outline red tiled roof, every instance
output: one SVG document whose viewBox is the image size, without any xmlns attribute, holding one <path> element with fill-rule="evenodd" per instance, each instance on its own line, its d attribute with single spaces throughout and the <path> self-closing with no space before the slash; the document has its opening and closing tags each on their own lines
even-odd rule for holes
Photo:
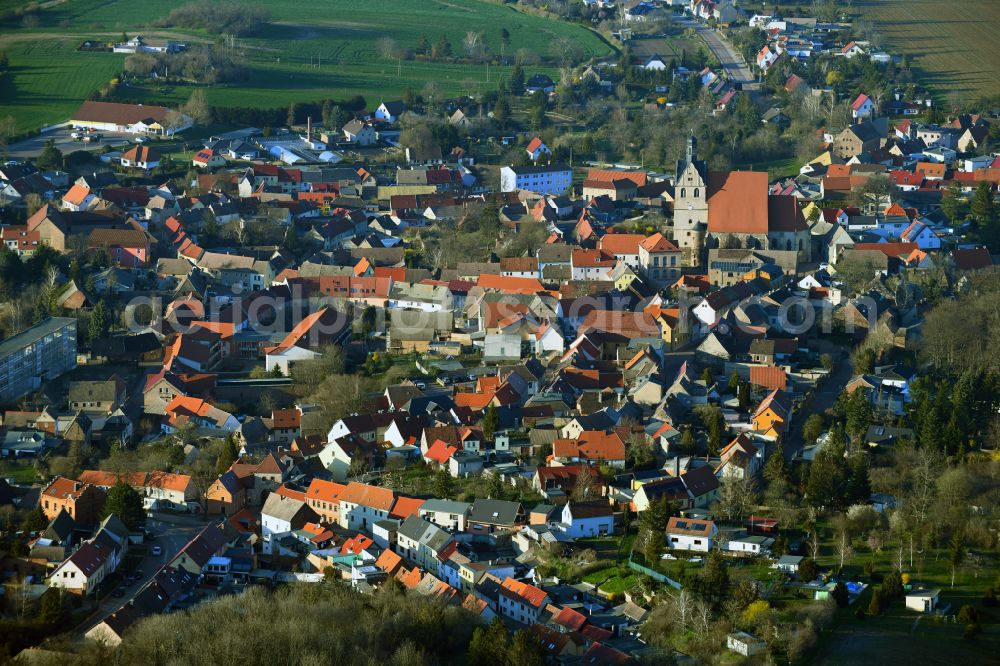
<svg viewBox="0 0 1000 666">
<path fill-rule="evenodd" d="M 764 234 L 768 233 L 768 172 L 732 171 L 733 172 L 710 172 L 708 180 L 708 206 L 709 212 L 708 231 L 716 233 L 741 233 Z"/>
<path fill-rule="evenodd" d="M 785 371 L 781 368 L 772 366 L 750 366 L 750 383 L 754 386 L 759 386 L 770 390 L 786 388 L 787 378 Z"/>
<path fill-rule="evenodd" d="M 340 501 L 366 506 L 389 513 L 395 500 L 394 492 L 390 489 L 353 482 L 349 482 L 341 494 Z"/>
<path fill-rule="evenodd" d="M 403 520 L 412 515 L 417 515 L 420 507 L 424 504 L 426 500 L 419 498 L 415 498 L 403 496 L 398 496 L 389 515 L 392 518 Z"/>
<path fill-rule="evenodd" d="M 602 250 L 613 255 L 638 254 L 640 245 L 646 238 L 641 234 L 613 233 L 608 233 L 598 240 L 598 249 Z"/>
<path fill-rule="evenodd" d="M 541 608 L 545 602 L 548 595 L 541 589 L 533 585 L 516 580 L 509 577 L 502 582 L 500 593 L 505 593 L 536 608 Z"/>
<path fill-rule="evenodd" d="M 974 248 L 972 249 L 957 249 L 952 252 L 952 255 L 956 268 L 960 270 L 977 270 L 990 267 L 993 265 L 992 257 L 986 248 Z"/>
<path fill-rule="evenodd" d="M 599 431 L 583 431 L 577 440 L 560 438 L 553 441 L 553 455 L 557 458 L 568 458 L 577 457 L 592 461 L 605 460 L 603 461 L 620 460 L 625 458 L 625 444 L 617 433 L 606 433 Z"/>
</svg>

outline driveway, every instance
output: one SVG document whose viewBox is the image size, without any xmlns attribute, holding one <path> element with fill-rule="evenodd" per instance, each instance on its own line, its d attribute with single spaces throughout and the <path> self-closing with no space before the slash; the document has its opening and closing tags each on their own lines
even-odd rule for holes
<svg viewBox="0 0 1000 666">
<path fill-rule="evenodd" d="M 705 42 L 713 54 L 720 62 L 724 70 L 735 83 L 751 83 L 755 81 L 755 77 L 746 65 L 744 60 L 738 52 L 725 38 L 721 32 L 712 29 L 688 17 L 676 19 L 677 24 L 694 29 Z"/>
<path fill-rule="evenodd" d="M 154 536 L 144 544 L 149 550 L 138 566 L 138 570 L 142 575 L 140 580 L 130 584 L 118 586 L 124 589 L 124 594 L 119 597 L 112 596 L 113 590 L 106 590 L 97 610 L 79 627 L 79 633 L 83 634 L 119 608 L 138 593 L 147 583 L 155 577 L 156 573 L 176 555 L 206 524 L 200 517 L 153 512 L 153 518 L 147 518 L 146 528 Z M 158 557 L 150 554 L 154 546 L 158 546 L 163 550 Z"/>
</svg>

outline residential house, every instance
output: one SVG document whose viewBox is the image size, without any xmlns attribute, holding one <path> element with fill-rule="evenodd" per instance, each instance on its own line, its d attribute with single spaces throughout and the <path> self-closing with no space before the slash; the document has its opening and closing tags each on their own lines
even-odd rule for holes
<svg viewBox="0 0 1000 666">
<path fill-rule="evenodd" d="M 506 166 L 501 169 L 501 179 L 500 188 L 501 192 L 514 192 L 520 190 L 525 190 L 544 195 L 560 195 L 566 193 L 572 185 L 572 170 L 569 166 L 562 164 L 539 166 Z"/>
<path fill-rule="evenodd" d="M 370 530 L 376 522 L 388 518 L 396 499 L 394 492 L 390 489 L 353 482 L 349 482 L 341 492 L 338 498 L 339 508 L 339 525 L 343 528 L 351 530 Z"/>
<path fill-rule="evenodd" d="M 441 565 L 455 549 L 457 544 L 452 535 L 437 525 L 417 515 L 410 515 L 400 525 L 397 532 L 396 552 L 404 557 L 410 562 L 428 571 L 437 574 Z"/>
<path fill-rule="evenodd" d="M 263 553 L 272 555 L 273 549 L 272 542 L 277 535 L 282 535 L 304 527 L 306 523 L 313 522 L 316 518 L 316 514 L 306 501 L 277 492 L 269 494 L 261 510 L 261 535 L 263 542 Z"/>
<path fill-rule="evenodd" d="M 553 443 L 553 460 L 560 464 L 582 463 L 595 464 L 602 464 L 621 469 L 625 468 L 626 456 L 626 445 L 617 432 L 608 433 L 601 431 L 583 431 L 574 439 L 557 438 Z"/>
<path fill-rule="evenodd" d="M 106 495 L 101 489 L 93 485 L 58 476 L 51 481 L 42 489 L 39 501 L 43 511 L 49 520 L 55 519 L 63 510 L 80 525 L 92 525 L 97 523 L 100 512 L 103 507 Z"/>
<path fill-rule="evenodd" d="M 353 119 L 343 126 L 342 131 L 346 142 L 363 146 L 371 146 L 377 144 L 377 135 L 375 129 L 370 125 L 358 119 Z"/>
<path fill-rule="evenodd" d="M 465 532 L 472 507 L 470 503 L 439 499 L 427 499 L 418 510 L 418 515 L 422 518 L 453 532 Z"/>
<path fill-rule="evenodd" d="M 340 496 L 346 486 L 342 484 L 317 478 L 313 478 L 305 492 L 306 502 L 324 524 L 340 524 L 339 516 L 340 510 Z"/>
<path fill-rule="evenodd" d="M 468 533 L 483 535 L 506 531 L 514 531 L 525 522 L 526 516 L 523 506 L 518 502 L 482 498 L 475 501 L 472 506 L 468 519 Z"/>
<path fill-rule="evenodd" d="M 614 534 L 615 520 L 613 508 L 609 502 L 603 499 L 582 502 L 576 501 L 570 501 L 565 504 L 562 510 L 559 529 L 568 536 L 574 539 L 587 537 L 608 536 Z"/>
<path fill-rule="evenodd" d="M 142 169 L 148 171 L 156 168 L 162 159 L 162 155 L 154 149 L 144 145 L 139 144 L 124 152 L 120 158 L 120 162 L 123 167 L 129 167 Z"/>
<path fill-rule="evenodd" d="M 129 531 L 113 513 L 105 519 L 95 536 L 85 542 L 53 571 L 48 580 L 49 588 L 60 588 L 77 595 L 86 596 L 95 591 L 104 580 L 117 570 L 127 551 L 129 542 Z"/>
<path fill-rule="evenodd" d="M 668 544 L 671 549 L 704 552 L 708 552 L 712 549 L 718 529 L 714 522 L 710 520 L 679 517 L 675 516 L 669 518 L 666 530 Z"/>
<path fill-rule="evenodd" d="M 533 585 L 508 577 L 502 583 L 499 589 L 499 608 L 500 614 L 522 624 L 529 625 L 534 625 L 549 602 L 549 596 L 545 591 Z"/>
<path fill-rule="evenodd" d="M 243 483 L 232 470 L 228 470 L 212 483 L 206 493 L 206 511 L 209 515 L 220 514 L 230 517 L 242 510 L 246 505 L 246 489 Z"/>
</svg>

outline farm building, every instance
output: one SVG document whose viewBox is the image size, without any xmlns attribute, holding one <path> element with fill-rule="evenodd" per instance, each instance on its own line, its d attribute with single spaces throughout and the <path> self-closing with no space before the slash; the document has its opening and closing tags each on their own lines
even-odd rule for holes
<svg viewBox="0 0 1000 666">
<path fill-rule="evenodd" d="M 86 101 L 77 110 L 69 122 L 74 128 L 104 131 L 124 132 L 136 134 L 169 135 L 182 131 L 192 126 L 192 119 L 185 115 L 173 112 L 166 107 L 90 101 Z"/>
</svg>

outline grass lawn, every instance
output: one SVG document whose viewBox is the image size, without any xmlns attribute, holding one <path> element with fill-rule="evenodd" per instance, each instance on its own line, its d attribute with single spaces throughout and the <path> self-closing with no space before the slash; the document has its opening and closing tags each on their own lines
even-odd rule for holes
<svg viewBox="0 0 1000 666">
<path fill-rule="evenodd" d="M 894 661 L 926 664 L 987 663 L 1000 652 L 1000 610 L 983 608 L 980 601 L 986 589 L 995 582 L 1000 560 L 995 553 L 975 552 L 982 562 L 979 574 L 966 568 L 959 568 L 952 588 L 947 549 L 930 550 L 922 555 L 915 553 L 913 567 L 909 566 L 909 550 L 904 548 L 904 570 L 910 574 L 912 581 L 922 587 L 941 589 L 940 604 L 950 604 L 953 616 L 963 605 L 971 604 L 983 615 L 983 633 L 971 642 L 962 638 L 964 626 L 948 622 L 936 622 L 933 617 L 906 610 L 902 600 L 896 600 L 882 616 L 857 619 L 854 614 L 856 609 L 867 611 L 873 587 L 866 590 L 851 608 L 838 611 L 838 620 L 833 629 L 823 633 L 816 655 L 816 664 L 869 664 L 880 657 L 891 655 Z M 816 559 L 821 571 L 840 565 L 832 544 L 830 527 L 821 520 L 820 556 Z M 850 579 L 868 582 L 862 569 L 873 554 L 856 543 L 857 554 L 846 561 L 844 569 Z M 895 568 L 898 557 L 898 545 L 889 544 L 874 556 L 875 572 L 885 574 Z"/>
<path fill-rule="evenodd" d="M 733 168 L 740 169 L 751 169 L 757 171 L 768 171 L 769 175 L 772 179 L 777 178 L 797 175 L 801 165 L 795 157 L 770 160 L 765 160 L 735 164 Z"/>
<path fill-rule="evenodd" d="M 1000 4 L 994 0 L 971 0 L 943 3 L 932 0 L 863 0 L 854 3 L 854 9 L 864 17 L 876 23 L 883 38 L 885 48 L 895 55 L 907 55 L 919 81 L 931 86 L 942 99 L 954 95 L 966 99 L 1000 92 L 1000 43 L 997 39 L 997 29 L 1000 24 Z"/>
<path fill-rule="evenodd" d="M 689 37 L 682 35 L 671 35 L 671 36 L 648 38 L 635 38 L 629 42 L 629 47 L 633 56 L 638 59 L 646 58 L 653 55 L 658 55 L 666 59 L 675 58 L 679 63 L 682 53 L 686 52 L 689 57 L 694 55 L 700 49 L 709 54 L 708 48 L 699 37 Z"/>
<path fill-rule="evenodd" d="M 287 0 L 260 0 L 271 12 L 273 22 L 259 35 L 236 39 L 238 59 L 250 73 L 247 83 L 209 88 L 209 102 L 221 106 L 283 107 L 294 101 L 318 101 L 326 98 L 343 99 L 362 93 L 373 107 L 382 98 L 397 98 L 407 86 L 419 92 L 427 82 L 437 82 L 448 96 L 494 87 L 508 67 L 490 67 L 488 81 L 486 65 L 416 61 L 404 62 L 383 58 L 377 51 L 377 41 L 386 36 L 405 48 L 415 48 L 422 35 L 432 44 L 445 34 L 456 54 L 462 54 L 462 42 L 468 30 L 482 31 L 493 54 L 501 51 L 501 29 L 510 34 L 507 56 L 523 48 L 544 59 L 545 65 L 527 69 L 556 74 L 560 40 L 568 40 L 587 58 L 609 55 L 614 50 L 596 34 L 576 24 L 525 14 L 486 0 L 392 0 L 363 13 L 347 0 L 304 3 Z M 13 114 L 21 131 L 64 120 L 89 93 L 106 83 L 123 68 L 125 54 L 87 53 L 75 50 L 84 39 L 115 41 L 124 33 L 196 43 L 213 42 L 220 36 L 202 31 L 155 28 L 150 25 L 180 3 L 170 0 L 149 0 L 140 4 L 118 0 L 68 0 L 53 4 L 38 14 L 40 26 L 25 30 L 20 24 L 0 25 L 0 48 L 8 52 L 12 70 L 0 79 L 0 115 Z M 120 91 L 121 98 L 178 105 L 187 100 L 192 88 L 130 88 Z"/>
<path fill-rule="evenodd" d="M 595 571 L 583 576 L 582 581 L 595 585 L 602 592 L 606 594 L 616 596 L 622 594 L 634 586 L 638 583 L 638 578 L 636 574 L 630 572 L 625 574 L 616 566 Z"/>
<path fill-rule="evenodd" d="M 67 120 L 71 114 L 89 94 L 114 78 L 121 68 L 121 56 L 108 53 L 82 53 L 75 51 L 81 40 L 74 38 L 53 38 L 35 41 L 6 41 L 6 36 L 0 34 L 0 49 L 5 50 L 10 62 L 9 70 L 0 76 L 0 116 L 12 115 L 16 119 L 18 131 L 23 131 Z"/>
<path fill-rule="evenodd" d="M 22 484 L 28 484 L 33 483 L 36 479 L 36 474 L 34 466 L 31 461 L 21 461 L 19 462 L 6 462 L 0 463 L 0 477 L 9 478 L 13 483 Z"/>
</svg>

